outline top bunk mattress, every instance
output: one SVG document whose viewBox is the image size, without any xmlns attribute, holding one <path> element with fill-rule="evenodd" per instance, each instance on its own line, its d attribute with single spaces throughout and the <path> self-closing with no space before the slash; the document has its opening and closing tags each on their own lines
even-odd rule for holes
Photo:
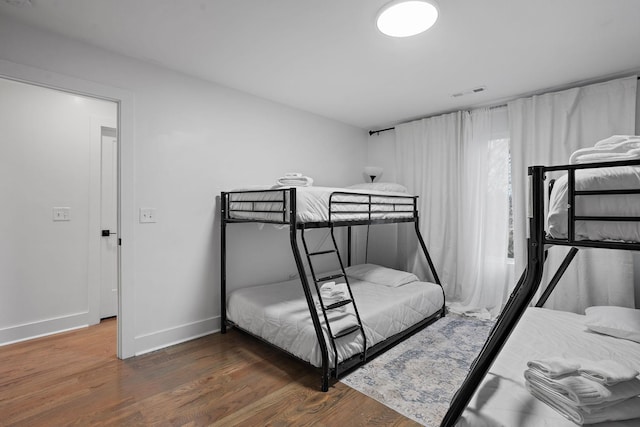
<svg viewBox="0 0 640 427">
<path fill-rule="evenodd" d="M 630 166 L 616 167 L 576 170 L 575 175 L 575 190 L 627 190 L 640 189 L 640 167 Z M 576 216 L 611 216 L 640 217 L 640 194 L 610 194 L 606 195 L 598 195 L 576 196 L 574 211 Z M 635 221 L 575 221 L 575 240 L 612 241 L 640 242 L 640 222 Z M 566 173 L 556 181 L 551 194 L 548 211 L 548 231 L 551 237 L 558 239 L 566 239 L 568 235 L 568 179 Z"/>
<path fill-rule="evenodd" d="M 414 196 L 399 192 L 308 186 L 310 187 L 295 187 L 296 200 L 295 205 L 296 221 L 304 223 L 321 223 L 330 221 L 357 221 L 411 219 L 414 215 Z M 228 193 L 228 218 L 240 220 L 285 223 L 290 223 L 289 213 L 291 204 L 290 198 L 291 188 L 280 188 L 278 189 L 252 190 L 233 191 Z"/>
<path fill-rule="evenodd" d="M 640 371 L 640 343 L 591 332 L 586 328 L 586 316 L 568 312 L 557 311 L 541 308 L 528 308 L 475 393 L 457 425 L 479 427 L 515 426 L 524 427 L 576 427 L 575 423 L 564 417 L 546 404 L 531 395 L 525 387 L 524 372 L 527 368 L 527 361 L 555 357 L 597 360 L 609 359 L 614 360 Z M 639 426 L 639 419 L 604 423 L 597 426 L 622 427 Z"/>
<path fill-rule="evenodd" d="M 413 280 L 410 273 L 387 269 L 381 270 L 370 264 L 365 264 L 346 268 L 350 285 L 364 327 L 368 348 L 405 330 L 437 312 L 443 307 L 444 299 L 442 288 L 436 284 Z M 296 279 L 285 282 L 244 288 L 231 292 L 227 302 L 227 318 L 241 328 L 256 335 L 317 367 L 321 367 L 321 354 L 309 311 L 300 281 Z M 336 340 L 339 363 L 362 351 L 362 337 L 359 331 Z M 353 321 L 353 305 L 346 305 L 343 310 L 331 310 L 331 327 Z M 330 367 L 335 359 L 329 340 L 327 329 L 321 311 L 319 315 L 329 351 Z M 391 278 L 395 283 L 387 282 L 390 272 L 398 272 Z M 315 288 L 311 286 L 316 300 Z"/>
</svg>

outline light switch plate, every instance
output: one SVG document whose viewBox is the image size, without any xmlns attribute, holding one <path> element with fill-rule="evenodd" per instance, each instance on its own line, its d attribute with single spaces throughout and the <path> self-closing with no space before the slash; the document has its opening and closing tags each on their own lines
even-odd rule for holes
<svg viewBox="0 0 640 427">
<path fill-rule="evenodd" d="M 53 210 L 53 221 L 70 221 L 70 207 L 54 207 Z"/>
<path fill-rule="evenodd" d="M 140 208 L 140 212 L 139 221 L 141 223 L 155 223 L 156 221 L 156 209 L 154 208 Z"/>
</svg>

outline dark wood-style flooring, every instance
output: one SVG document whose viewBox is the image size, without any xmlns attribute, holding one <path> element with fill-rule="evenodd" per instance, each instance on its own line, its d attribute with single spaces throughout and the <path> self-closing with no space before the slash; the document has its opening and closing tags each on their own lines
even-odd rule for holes
<svg viewBox="0 0 640 427">
<path fill-rule="evenodd" d="M 284 426 L 288 425 L 349 426 L 414 426 L 418 424 L 340 382 L 335 382 L 327 393 L 319 392 L 319 372 L 233 329 L 225 335 L 216 334 L 123 361 L 116 358 L 116 319 L 111 319 L 93 327 L 0 347 L 0 426 L 116 425 L 120 426 L 151 425 L 186 426 Z"/>
</svg>

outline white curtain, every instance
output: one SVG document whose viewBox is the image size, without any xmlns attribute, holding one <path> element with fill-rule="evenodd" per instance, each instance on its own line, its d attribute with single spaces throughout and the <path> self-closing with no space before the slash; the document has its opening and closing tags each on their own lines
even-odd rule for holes
<svg viewBox="0 0 640 427">
<path fill-rule="evenodd" d="M 509 140 L 506 134 L 500 135 L 502 128 L 506 128 L 506 119 L 498 120 L 506 115 L 506 107 L 500 110 L 483 108 L 463 113 L 463 131 L 460 174 L 461 188 L 458 218 L 460 232 L 458 244 L 457 280 L 461 291 L 458 300 L 449 304 L 452 311 L 469 314 L 474 313 L 478 314 L 488 311 L 488 318 L 497 316 L 507 298 L 510 287 L 508 270 L 509 216 Z"/>
<path fill-rule="evenodd" d="M 414 194 L 419 195 L 421 223 L 420 228 L 445 290 L 450 310 L 492 318 L 499 313 L 509 291 L 507 263 L 509 195 L 508 190 L 508 144 L 505 108 L 501 110 L 478 109 L 471 112 L 462 112 L 425 119 L 396 126 L 396 143 L 397 177 Z M 400 258 L 406 260 L 405 268 L 425 278 L 426 264 L 421 252 L 401 253 L 406 248 L 411 232 L 399 233 Z M 502 123 L 503 132 L 498 131 L 497 121 Z M 418 247 L 414 244 L 407 247 Z"/>
<path fill-rule="evenodd" d="M 598 141 L 614 134 L 633 134 L 635 130 L 635 113 L 637 77 L 629 78 L 508 102 L 512 159 L 514 226 L 514 247 L 517 275 L 524 270 L 526 262 L 526 225 L 527 167 L 533 165 L 550 165 L 567 164 L 571 153 L 580 148 L 591 147 Z M 632 257 L 629 252 L 608 250 L 581 249 L 548 301 L 546 307 L 583 313 L 585 308 L 592 305 L 608 305 L 633 306 L 634 298 Z M 545 265 L 544 285 L 555 271 L 568 249 L 560 247 L 552 247 Z"/>
<path fill-rule="evenodd" d="M 420 229 L 448 298 L 455 297 L 461 292 L 456 287 L 456 275 L 458 232 L 456 217 L 459 207 L 459 173 L 461 126 L 461 113 L 453 113 L 407 123 L 396 126 L 396 179 L 406 186 L 409 192 L 419 196 Z M 398 264 L 408 271 L 412 271 L 422 278 L 429 278 L 428 269 L 423 256 L 415 242 L 411 243 L 413 234 L 407 227 L 400 227 L 398 235 Z"/>
</svg>

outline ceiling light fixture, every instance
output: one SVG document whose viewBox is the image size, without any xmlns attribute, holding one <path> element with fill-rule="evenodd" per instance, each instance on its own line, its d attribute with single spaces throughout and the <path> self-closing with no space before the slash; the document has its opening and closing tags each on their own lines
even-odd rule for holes
<svg viewBox="0 0 640 427">
<path fill-rule="evenodd" d="M 19 8 L 24 8 L 33 6 L 31 0 L 3 0 L 5 4 L 6 3 L 12 6 L 21 7 Z"/>
<path fill-rule="evenodd" d="M 432 0 L 394 0 L 383 7 L 379 12 L 376 19 L 376 25 L 381 32 L 392 37 L 406 37 L 420 34 L 433 26 L 438 18 L 439 12 L 436 2 Z"/>
</svg>

